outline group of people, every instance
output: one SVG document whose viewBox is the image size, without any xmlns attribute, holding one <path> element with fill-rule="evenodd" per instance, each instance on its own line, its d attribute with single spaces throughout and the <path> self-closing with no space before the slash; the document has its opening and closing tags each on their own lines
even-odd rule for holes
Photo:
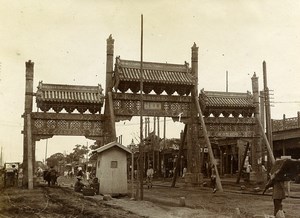
<svg viewBox="0 0 300 218">
<path fill-rule="evenodd" d="M 93 189 L 95 194 L 98 195 L 99 193 L 99 187 L 100 185 L 99 180 L 97 177 L 96 178 L 92 172 L 91 174 L 88 170 L 85 174 L 83 171 L 81 167 L 78 168 L 77 176 L 77 180 L 74 185 L 74 191 L 77 192 L 83 192 L 84 187 Z M 84 177 L 85 175 L 87 180 L 88 184 L 83 183 L 82 181 Z"/>
<path fill-rule="evenodd" d="M 6 187 L 11 186 L 15 186 L 17 184 L 18 176 L 18 168 L 17 170 L 16 165 L 13 164 L 10 168 L 4 170 L 4 186 Z"/>
<path fill-rule="evenodd" d="M 50 169 L 47 169 L 43 171 L 43 176 L 44 180 L 48 183 L 48 186 L 52 185 L 52 186 L 57 184 L 57 180 L 58 176 L 59 176 L 57 171 L 55 170 L 54 166 L 51 166 Z"/>
<path fill-rule="evenodd" d="M 74 191 L 77 192 L 82 192 L 85 187 L 90 188 L 92 188 L 93 189 L 95 194 L 98 195 L 99 193 L 99 188 L 100 184 L 98 178 L 96 177 L 94 177 L 88 185 L 83 183 L 82 181 L 82 177 L 78 176 L 74 186 Z"/>
</svg>

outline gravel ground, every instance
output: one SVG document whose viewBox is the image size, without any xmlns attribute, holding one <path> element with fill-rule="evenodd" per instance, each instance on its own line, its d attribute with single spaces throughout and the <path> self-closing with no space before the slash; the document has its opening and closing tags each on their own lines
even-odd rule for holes
<svg viewBox="0 0 300 218">
<path fill-rule="evenodd" d="M 223 182 L 224 193 L 218 192 L 214 194 L 209 187 L 187 187 L 179 181 L 176 188 L 170 188 L 170 181 L 154 181 L 154 185 L 152 189 L 144 188 L 144 201 L 133 201 L 129 197 L 115 198 L 109 201 L 103 201 L 103 197 L 99 195 L 91 197 L 85 197 L 81 194 L 74 192 L 72 188 L 74 180 L 59 178 L 60 187 L 48 187 L 44 184 L 32 190 L 17 188 L 0 189 L 0 217 L 87 217 L 134 217 L 169 218 L 224 217 L 232 217 L 238 207 L 242 217 L 262 217 L 273 214 L 273 207 L 270 190 L 266 195 L 254 191 L 255 185 L 246 185 L 242 191 L 239 185 Z M 292 184 L 292 189 L 291 196 L 283 201 L 286 218 L 300 217 L 300 184 Z M 179 207 L 179 198 L 185 197 L 186 207 Z"/>
<path fill-rule="evenodd" d="M 53 187 L 37 187 L 33 190 L 29 190 L 17 188 L 12 188 L 2 189 L 0 195 L 0 217 L 18 217 L 22 218 L 43 217 L 47 217 L 51 218 L 56 217 L 129 217 L 137 218 L 142 216 L 140 216 L 116 206 L 104 204 L 103 201 L 97 201 L 89 199 L 85 199 L 82 195 L 74 192 L 74 191 L 67 188 Z"/>
</svg>

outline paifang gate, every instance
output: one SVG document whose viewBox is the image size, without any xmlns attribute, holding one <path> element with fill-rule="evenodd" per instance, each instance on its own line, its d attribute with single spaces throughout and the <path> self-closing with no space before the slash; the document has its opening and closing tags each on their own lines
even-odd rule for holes
<svg viewBox="0 0 300 218">
<path fill-rule="evenodd" d="M 26 62 L 26 84 L 24 122 L 24 183 L 29 185 L 33 172 L 33 164 L 35 160 L 35 142 L 42 139 L 50 138 L 55 135 L 82 136 L 95 140 L 100 145 L 116 140 L 116 132 L 115 123 L 124 120 L 129 120 L 134 116 L 139 116 L 143 106 L 143 116 L 170 117 L 175 121 L 179 121 L 187 124 L 187 135 L 186 139 L 187 153 L 187 171 L 186 182 L 190 184 L 199 184 L 202 180 L 201 169 L 201 146 L 206 146 L 203 140 L 203 128 L 199 121 L 197 105 L 199 105 L 203 113 L 208 136 L 215 141 L 220 141 L 217 146 L 228 146 L 233 144 L 242 149 L 246 141 L 252 143 L 252 158 L 258 159 L 261 151 L 258 141 L 259 134 L 255 127 L 257 125 L 253 116 L 257 116 L 259 112 L 258 97 L 258 78 L 254 75 L 252 79 L 253 95 L 249 93 L 211 92 L 202 90 L 198 94 L 198 48 L 195 43 L 191 49 L 191 67 L 188 63 L 178 64 L 143 62 L 143 105 L 141 105 L 140 84 L 140 76 L 141 70 L 139 61 L 127 60 L 118 57 L 114 58 L 114 40 L 111 35 L 107 40 L 106 63 L 106 89 L 103 95 L 101 85 L 91 86 L 83 86 L 52 84 L 40 82 L 37 91 L 33 93 L 33 61 Z M 32 112 L 32 105 L 34 96 L 38 107 L 42 112 Z M 105 105 L 103 114 L 100 110 Z M 48 112 L 51 108 L 55 112 Z M 257 164 L 253 164 L 254 171 Z M 62 113 L 63 108 L 66 112 Z"/>
</svg>

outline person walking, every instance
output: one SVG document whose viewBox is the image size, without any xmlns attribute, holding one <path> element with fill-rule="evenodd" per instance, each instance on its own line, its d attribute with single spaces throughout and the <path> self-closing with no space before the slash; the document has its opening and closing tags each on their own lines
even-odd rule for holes
<svg viewBox="0 0 300 218">
<path fill-rule="evenodd" d="M 216 173 L 213 165 L 211 168 L 211 178 L 210 176 L 211 182 L 211 186 L 213 190 L 213 194 L 214 193 L 217 191 L 216 186 Z"/>
<path fill-rule="evenodd" d="M 273 191 L 272 196 L 274 207 L 274 216 L 276 216 L 280 210 L 282 214 L 283 212 L 283 207 L 282 202 L 284 198 L 285 200 L 285 194 L 284 179 L 279 177 L 280 176 L 276 176 L 276 173 L 272 173 L 274 174 L 270 174 L 270 180 L 268 181 L 262 194 L 263 194 L 271 187 L 273 187 Z"/>
<path fill-rule="evenodd" d="M 245 181 L 248 182 L 250 181 L 250 174 L 252 170 L 252 168 L 250 164 L 251 163 L 247 163 L 246 168 L 246 176 Z"/>
<path fill-rule="evenodd" d="M 182 178 L 186 178 L 185 177 L 187 171 L 187 168 L 185 166 L 183 169 Z"/>
<path fill-rule="evenodd" d="M 273 187 L 273 192 L 272 196 L 274 205 L 274 214 L 275 218 L 278 212 L 278 211 L 283 210 L 283 207 L 282 202 L 284 198 L 285 200 L 285 192 L 284 181 L 278 181 L 274 180 Z"/>
<path fill-rule="evenodd" d="M 152 181 L 154 172 L 151 164 L 150 164 L 148 169 L 147 170 L 146 174 L 147 176 L 147 183 L 148 189 L 151 188 L 152 188 Z"/>
</svg>

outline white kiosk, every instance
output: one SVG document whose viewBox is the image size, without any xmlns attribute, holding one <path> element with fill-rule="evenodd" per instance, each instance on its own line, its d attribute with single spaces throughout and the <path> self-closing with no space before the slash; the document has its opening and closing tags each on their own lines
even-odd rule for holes
<svg viewBox="0 0 300 218">
<path fill-rule="evenodd" d="M 131 150 L 117 142 L 112 142 L 97 149 L 96 175 L 99 179 L 100 185 L 99 192 L 102 194 L 118 195 L 123 194 L 128 194 L 127 171 L 127 154 L 131 154 Z"/>
</svg>

